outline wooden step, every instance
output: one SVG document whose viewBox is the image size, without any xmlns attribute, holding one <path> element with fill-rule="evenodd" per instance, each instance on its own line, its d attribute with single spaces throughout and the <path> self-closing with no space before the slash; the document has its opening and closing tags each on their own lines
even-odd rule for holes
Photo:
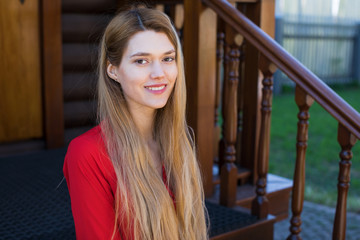
<svg viewBox="0 0 360 240">
<path fill-rule="evenodd" d="M 274 224 L 276 221 L 274 216 L 270 215 L 269 215 L 267 219 L 259 220 L 254 224 L 247 227 L 241 228 L 237 230 L 226 233 L 221 235 L 215 236 L 210 238 L 210 240 L 273 240 L 274 234 Z"/>
<path fill-rule="evenodd" d="M 209 234 L 211 240 L 236 240 L 240 239 L 245 240 L 273 240 L 275 217 L 270 215 L 265 219 L 259 220 L 254 216 L 252 216 L 248 210 L 237 206 L 233 208 L 230 208 L 218 205 L 210 201 L 205 202 L 209 213 L 210 223 Z"/>
<path fill-rule="evenodd" d="M 288 217 L 289 202 L 290 194 L 292 187 L 292 180 L 287 179 L 273 174 L 268 174 L 266 193 L 266 195 L 269 201 L 269 213 L 275 216 L 277 222 Z M 244 208 L 251 209 L 251 203 L 255 196 L 255 186 L 250 184 L 245 184 L 237 187 L 236 204 Z M 217 203 L 219 202 L 220 185 L 215 185 L 214 195 L 207 200 Z"/>
<path fill-rule="evenodd" d="M 242 185 L 246 183 L 249 179 L 251 175 L 251 171 L 245 168 L 238 168 L 238 172 L 237 177 L 238 180 L 240 185 Z M 213 174 L 213 184 L 215 185 L 220 184 L 220 176 L 219 174 L 215 174 L 214 176 Z"/>
</svg>

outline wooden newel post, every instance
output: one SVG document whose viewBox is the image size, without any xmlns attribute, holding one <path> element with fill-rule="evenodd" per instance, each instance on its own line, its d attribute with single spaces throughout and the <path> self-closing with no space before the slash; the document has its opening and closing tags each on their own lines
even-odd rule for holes
<svg viewBox="0 0 360 240">
<path fill-rule="evenodd" d="M 314 101 L 312 97 L 305 92 L 298 86 L 296 86 L 295 93 L 295 101 L 299 109 L 298 118 L 299 119 L 298 124 L 297 136 L 296 151 L 296 161 L 294 175 L 294 183 L 292 197 L 292 217 L 290 221 L 291 225 L 290 230 L 290 234 L 287 239 L 301 239 L 300 233 L 301 231 L 301 214 L 303 207 L 304 196 L 305 180 L 305 158 L 307 146 L 308 136 L 308 127 L 309 123 L 308 121 L 310 117 L 309 110 Z"/>
<path fill-rule="evenodd" d="M 224 163 L 221 167 L 220 182 L 220 204 L 227 206 L 234 206 L 236 202 L 237 174 L 238 172 L 235 164 L 236 156 L 236 148 L 235 148 L 237 133 L 237 116 L 238 118 L 237 96 L 239 77 L 239 62 L 240 52 L 239 48 L 242 43 L 242 37 L 239 37 L 228 24 L 226 27 L 225 39 L 226 43 L 225 73 L 223 104 L 223 117 L 224 121 L 223 128 L 223 134 L 224 154 L 223 159 Z"/>
<path fill-rule="evenodd" d="M 259 63 L 260 69 L 263 75 L 263 79 L 262 82 L 263 86 L 262 90 L 261 113 L 261 122 L 259 142 L 258 167 L 258 179 L 256 183 L 256 196 L 252 203 L 252 214 L 256 216 L 260 219 L 266 218 L 268 214 L 269 210 L 269 203 L 266 194 L 267 175 L 268 169 L 269 150 L 270 144 L 270 134 L 271 112 L 272 102 L 273 80 L 273 75 L 276 70 L 276 66 L 269 62 L 265 57 L 261 56 Z"/>
<path fill-rule="evenodd" d="M 356 137 L 339 122 L 338 129 L 338 141 L 341 147 L 341 151 L 339 155 L 341 159 L 339 163 L 339 167 L 338 186 L 338 194 L 336 210 L 333 231 L 333 240 L 345 240 L 346 232 L 346 215 L 347 195 L 350 184 L 350 174 L 351 160 L 353 155 L 351 149 L 355 145 L 356 141 Z"/>
<path fill-rule="evenodd" d="M 188 0 L 184 0 L 184 17 L 183 42 L 185 69 L 187 92 L 187 116 L 189 125 L 193 128 L 196 138 L 195 138 L 198 151 L 198 158 L 203 177 L 204 191 L 207 197 L 212 196 L 213 192 L 213 177 L 212 173 L 213 165 L 213 161 L 214 123 L 214 109 L 215 97 L 216 75 L 216 22 L 217 20 L 215 12 L 208 8 L 203 6 L 201 1 Z"/>
</svg>

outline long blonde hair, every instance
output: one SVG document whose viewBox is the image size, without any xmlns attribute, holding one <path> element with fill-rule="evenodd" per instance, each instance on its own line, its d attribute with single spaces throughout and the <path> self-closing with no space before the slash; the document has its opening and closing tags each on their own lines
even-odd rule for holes
<svg viewBox="0 0 360 240">
<path fill-rule="evenodd" d="M 154 9 L 138 8 L 121 12 L 113 18 L 107 27 L 102 39 L 99 59 L 98 106 L 99 119 L 109 155 L 115 170 L 118 184 L 115 199 L 115 223 L 113 237 L 118 233 L 119 228 L 124 229 L 125 234 L 133 235 L 135 239 L 153 240 L 184 239 L 188 240 L 193 239 L 199 240 L 208 238 L 205 219 L 207 215 L 204 205 L 204 197 L 200 173 L 195 154 L 194 143 L 185 120 L 186 92 L 183 59 L 180 42 L 169 18 L 163 13 Z M 167 178 L 167 184 L 175 196 L 175 206 L 163 181 L 152 164 L 148 147 L 141 137 L 133 121 L 125 100 L 120 84 L 109 77 L 106 71 L 108 63 L 118 67 L 124 52 L 131 37 L 138 32 L 148 30 L 165 33 L 176 50 L 176 62 L 178 70 L 178 76 L 173 90 L 164 108 L 156 110 L 153 129 L 153 136 L 160 148 L 161 157 Z"/>
</svg>

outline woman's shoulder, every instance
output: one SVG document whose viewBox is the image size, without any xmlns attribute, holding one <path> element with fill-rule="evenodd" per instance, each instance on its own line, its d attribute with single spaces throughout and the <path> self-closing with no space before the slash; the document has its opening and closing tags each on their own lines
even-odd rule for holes
<svg viewBox="0 0 360 240">
<path fill-rule="evenodd" d="M 70 142 L 69 147 L 83 148 L 83 147 L 92 149 L 94 150 L 93 146 L 94 147 L 104 145 L 104 143 L 102 137 L 101 129 L 99 125 L 97 126 L 96 126 L 86 132 L 75 138 Z"/>
<path fill-rule="evenodd" d="M 98 125 L 85 133 L 73 139 L 70 143 L 64 160 L 63 173 L 67 182 L 69 190 L 74 197 L 74 192 L 78 192 L 85 195 L 83 197 L 94 194 L 97 196 L 101 195 L 111 202 L 116 191 L 116 176 L 114 169 L 106 151 L 106 148 L 103 142 L 102 137 L 101 128 Z M 79 197 L 80 196 L 75 193 L 75 196 Z M 91 195 L 88 199 L 93 199 Z M 84 200 L 85 202 L 89 200 Z"/>
<path fill-rule="evenodd" d="M 83 134 L 73 139 L 69 144 L 65 159 L 67 161 L 75 162 L 78 164 L 94 164 L 98 165 L 101 162 L 103 162 L 103 159 L 107 159 L 108 157 L 105 145 L 103 139 L 100 126 L 96 126 Z"/>
</svg>

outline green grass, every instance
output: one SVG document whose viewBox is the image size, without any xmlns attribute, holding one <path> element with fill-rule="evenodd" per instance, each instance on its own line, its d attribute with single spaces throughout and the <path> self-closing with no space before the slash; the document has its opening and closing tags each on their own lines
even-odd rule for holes
<svg viewBox="0 0 360 240">
<path fill-rule="evenodd" d="M 337 121 L 320 106 L 315 102 L 310 109 L 309 134 L 308 147 L 306 155 L 306 173 L 305 196 L 306 200 L 332 206 L 336 206 L 337 194 L 337 181 L 339 169 L 339 153 L 341 149 L 337 141 Z M 294 98 L 294 94 L 288 93 L 278 96 L 274 96 L 271 126 L 271 138 L 270 151 L 269 172 L 292 179 L 293 178 L 295 159 L 295 149 L 297 129 L 297 118 L 298 108 L 295 103 Z M 353 153 L 351 172 L 351 181 L 348 198 L 348 209 L 352 211 L 360 211 L 360 142 L 358 141 L 352 149 Z M 351 88 L 338 88 L 334 90 L 349 103 L 355 109 L 360 112 L 360 87 L 353 87 Z"/>
</svg>

